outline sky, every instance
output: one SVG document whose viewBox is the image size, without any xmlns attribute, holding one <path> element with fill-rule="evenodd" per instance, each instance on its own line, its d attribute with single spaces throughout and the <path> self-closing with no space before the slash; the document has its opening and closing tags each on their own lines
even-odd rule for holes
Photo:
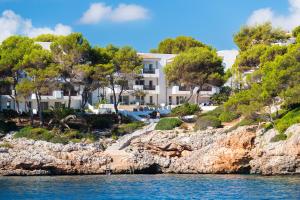
<svg viewBox="0 0 300 200">
<path fill-rule="evenodd" d="M 269 21 L 275 26 L 288 30 L 300 24 L 300 0 L 0 0 L 0 42 L 9 36 L 15 34 L 20 34 L 33 37 L 42 33 L 48 33 L 64 35 L 74 32 L 82 32 L 92 45 L 97 45 L 104 46 L 108 44 L 113 44 L 118 46 L 129 45 L 141 52 L 147 52 L 151 49 L 157 47 L 158 43 L 165 38 L 183 35 L 193 37 L 220 50 L 237 48 L 234 44 L 232 37 L 244 24 L 253 25 Z"/>
</svg>

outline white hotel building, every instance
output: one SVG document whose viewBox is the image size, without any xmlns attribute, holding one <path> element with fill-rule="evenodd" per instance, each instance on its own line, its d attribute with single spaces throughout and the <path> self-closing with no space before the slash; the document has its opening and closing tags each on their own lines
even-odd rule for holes
<svg viewBox="0 0 300 200">
<path fill-rule="evenodd" d="M 154 105 L 158 106 L 171 105 L 178 105 L 182 103 L 184 99 L 190 96 L 191 92 L 189 89 L 182 86 L 166 84 L 167 83 L 163 69 L 177 55 L 173 54 L 164 54 L 142 53 L 138 53 L 143 59 L 143 67 L 141 75 L 139 79 L 128 83 L 128 87 L 126 91 L 123 92 L 121 99 L 121 105 Z M 47 94 L 42 96 L 42 109 L 47 109 L 58 106 L 63 104 L 67 105 L 68 101 L 68 93 L 61 90 L 55 90 Z M 89 103 L 91 105 L 95 105 L 104 98 L 110 105 L 112 102 L 112 90 L 109 88 L 99 88 L 90 94 Z M 206 85 L 203 91 L 200 92 L 199 103 L 209 102 L 210 97 L 215 93 L 219 92 L 219 88 L 211 85 Z M 12 91 L 10 95 L 8 93 L 0 96 L 0 110 L 5 109 L 16 109 L 15 103 L 12 97 L 14 92 Z M 224 68 L 230 68 L 233 62 L 232 59 L 235 59 L 236 51 L 221 51 L 217 53 L 224 58 Z M 71 98 L 72 100 L 71 107 L 75 109 L 80 108 L 81 100 L 81 90 L 73 91 Z M 37 110 L 35 94 L 32 94 L 29 100 L 35 114 Z M 20 111 L 24 112 L 29 110 L 24 103 L 20 101 Z M 50 43 L 40 42 L 39 44 L 46 49 L 50 49 Z M 135 96 L 136 91 L 143 91 L 143 96 Z M 195 102 L 194 94 L 190 102 Z M 115 90 L 118 94 L 118 89 Z"/>
</svg>

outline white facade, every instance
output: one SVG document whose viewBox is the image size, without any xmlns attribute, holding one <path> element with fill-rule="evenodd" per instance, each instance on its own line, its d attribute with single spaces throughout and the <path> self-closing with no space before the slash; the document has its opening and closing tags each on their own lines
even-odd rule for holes
<svg viewBox="0 0 300 200">
<path fill-rule="evenodd" d="M 181 104 L 185 99 L 191 96 L 191 91 L 187 88 L 176 85 L 168 86 L 164 72 L 164 67 L 177 56 L 174 54 L 165 54 L 143 53 L 138 53 L 143 59 L 143 68 L 140 79 L 131 81 L 128 86 L 129 88 L 123 93 L 121 98 L 122 100 L 121 104 L 130 105 L 155 105 L 160 106 Z M 61 90 L 53 90 L 49 94 L 41 96 L 41 100 L 43 109 L 47 109 L 63 105 L 67 106 L 69 98 L 67 93 Z M 112 103 L 112 92 L 110 88 L 99 88 L 90 95 L 89 104 L 93 105 L 104 99 L 109 103 Z M 219 88 L 211 85 L 206 85 L 205 91 L 201 91 L 198 102 L 201 103 L 209 102 L 212 95 L 219 92 Z M 0 109 L 16 109 L 15 100 L 8 94 L 6 95 L 2 95 L 0 99 Z M 229 68 L 233 63 L 237 52 L 233 52 L 233 56 L 226 51 L 221 51 L 217 53 L 224 59 L 224 67 Z M 71 107 L 75 109 L 81 108 L 80 107 L 82 99 L 80 90 L 72 94 L 71 99 Z M 28 101 L 29 101 L 35 114 L 37 111 L 36 97 L 33 93 Z M 28 111 L 27 105 L 20 100 L 19 109 L 23 113 Z M 50 42 L 38 42 L 44 48 L 50 50 Z M 192 93 L 191 103 L 196 101 L 196 95 L 197 87 Z M 142 96 L 135 96 L 136 91 L 143 91 L 144 95 Z M 119 89 L 117 87 L 116 89 L 117 94 Z"/>
<path fill-rule="evenodd" d="M 122 100 L 121 104 L 130 105 L 136 104 L 141 105 L 155 105 L 159 106 L 170 105 L 177 105 L 182 103 L 183 101 L 191 96 L 191 91 L 187 88 L 180 86 L 176 85 L 168 86 L 164 72 L 164 67 L 176 57 L 176 54 L 167 54 L 145 53 L 138 53 L 143 59 L 143 68 L 140 81 L 133 81 L 129 83 L 129 89 L 122 93 Z M 104 97 L 109 103 L 113 103 L 112 90 L 108 88 L 103 89 L 105 90 L 98 90 L 94 91 L 92 95 L 92 99 L 91 103 L 94 104 L 98 103 Z M 206 103 L 210 101 L 210 97 L 214 94 L 219 92 L 219 88 L 211 85 L 206 85 L 205 91 L 200 91 L 198 102 L 201 103 Z M 230 67 L 233 63 L 232 59 L 235 59 L 236 51 L 232 51 L 231 50 L 232 54 L 230 54 L 226 51 L 220 51 L 219 55 L 223 57 L 224 61 L 224 66 Z M 198 88 L 195 88 L 193 92 L 192 97 L 189 101 L 196 103 L 196 92 Z M 136 96 L 134 95 L 136 90 L 145 92 L 143 97 Z M 119 89 L 117 87 L 116 91 L 117 95 L 119 93 Z"/>
</svg>

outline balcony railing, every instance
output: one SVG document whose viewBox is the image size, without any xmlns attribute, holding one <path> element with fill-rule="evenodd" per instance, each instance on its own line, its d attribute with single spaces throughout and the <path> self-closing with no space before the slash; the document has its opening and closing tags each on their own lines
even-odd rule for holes
<svg viewBox="0 0 300 200">
<path fill-rule="evenodd" d="M 143 69 L 143 74 L 155 74 L 155 69 Z"/>
<path fill-rule="evenodd" d="M 184 86 L 179 86 L 179 91 L 190 91 L 190 89 L 188 87 Z"/>
<path fill-rule="evenodd" d="M 156 90 L 156 89 L 155 85 L 144 85 L 144 90 Z"/>
</svg>

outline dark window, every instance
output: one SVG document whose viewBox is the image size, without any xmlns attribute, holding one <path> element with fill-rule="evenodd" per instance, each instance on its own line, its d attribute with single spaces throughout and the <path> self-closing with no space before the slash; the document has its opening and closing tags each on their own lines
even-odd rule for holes
<svg viewBox="0 0 300 200">
<path fill-rule="evenodd" d="M 148 97 L 150 98 L 150 102 L 148 103 L 153 104 L 153 96 Z"/>
<path fill-rule="evenodd" d="M 172 96 L 169 96 L 169 103 L 167 104 L 172 105 Z"/>
</svg>

